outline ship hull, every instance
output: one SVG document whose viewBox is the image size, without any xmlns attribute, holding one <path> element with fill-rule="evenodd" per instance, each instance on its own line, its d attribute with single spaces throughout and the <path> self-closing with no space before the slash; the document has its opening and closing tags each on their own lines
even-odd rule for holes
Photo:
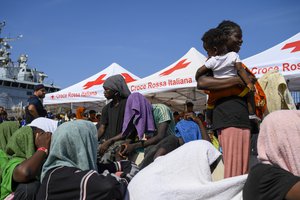
<svg viewBox="0 0 300 200">
<path fill-rule="evenodd" d="M 17 81 L 6 79 L 0 79 L 0 105 L 4 107 L 7 111 L 7 112 L 12 114 L 16 117 L 22 117 L 22 114 L 24 114 L 24 109 L 26 105 L 27 107 L 27 101 L 29 97 L 33 95 L 33 90 L 35 83 L 23 81 Z M 44 84 L 46 89 L 47 93 L 55 92 L 59 90 L 59 87 L 46 84 Z"/>
</svg>

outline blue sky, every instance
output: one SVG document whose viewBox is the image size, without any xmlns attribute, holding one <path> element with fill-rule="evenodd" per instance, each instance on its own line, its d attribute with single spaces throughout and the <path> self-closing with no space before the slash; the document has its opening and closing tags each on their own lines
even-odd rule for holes
<svg viewBox="0 0 300 200">
<path fill-rule="evenodd" d="M 25 1 L 9 0 L 1 0 L 0 21 L 5 20 L 7 24 L 1 35 L 14 37 L 20 34 L 24 35 L 20 40 L 12 42 L 12 57 L 15 61 L 22 52 L 29 55 L 29 65 L 43 71 L 49 76 L 46 82 L 54 84 L 64 88 L 83 80 L 102 70 L 114 62 L 115 62 L 141 78 L 156 72 L 173 63 L 193 47 L 205 55 L 202 45 L 201 38 L 204 32 L 216 26 L 224 19 L 232 20 L 240 24 L 243 30 L 244 41 L 240 54 L 242 59 L 249 57 L 269 48 L 300 32 L 300 0 L 278 0 L 268 1 L 258 0 L 244 1 L 240 0 L 212 1 L 188 0 L 95 0 L 29 0 Z"/>
</svg>

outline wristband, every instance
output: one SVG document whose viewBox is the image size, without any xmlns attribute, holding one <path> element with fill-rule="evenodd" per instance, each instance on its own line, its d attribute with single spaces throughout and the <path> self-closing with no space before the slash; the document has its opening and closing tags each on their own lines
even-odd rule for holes
<svg viewBox="0 0 300 200">
<path fill-rule="evenodd" d="M 48 154 L 48 149 L 44 147 L 40 147 L 36 150 L 39 151 L 43 151 L 47 156 Z"/>
</svg>

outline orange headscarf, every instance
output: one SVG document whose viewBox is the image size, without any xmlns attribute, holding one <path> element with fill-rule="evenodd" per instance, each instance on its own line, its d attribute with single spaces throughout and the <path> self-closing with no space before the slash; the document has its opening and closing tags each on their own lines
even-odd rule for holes
<svg viewBox="0 0 300 200">
<path fill-rule="evenodd" d="M 83 119 L 83 114 L 85 111 L 85 107 L 78 107 L 76 110 L 76 119 Z"/>
</svg>

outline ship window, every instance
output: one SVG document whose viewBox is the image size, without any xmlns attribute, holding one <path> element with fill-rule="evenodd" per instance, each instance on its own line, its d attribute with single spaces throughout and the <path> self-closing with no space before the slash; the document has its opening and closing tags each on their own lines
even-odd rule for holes
<svg viewBox="0 0 300 200">
<path fill-rule="evenodd" d="M 31 69 L 26 69 L 26 72 L 31 72 Z"/>
<path fill-rule="evenodd" d="M 0 81 L 0 85 L 3 85 L 3 81 L 1 79 Z"/>
<path fill-rule="evenodd" d="M 7 81 L 4 81 L 4 86 L 10 86 L 11 82 Z"/>
<path fill-rule="evenodd" d="M 18 83 L 17 82 L 13 82 L 12 85 L 12 87 L 18 87 Z"/>
<path fill-rule="evenodd" d="M 28 89 L 33 89 L 35 87 L 32 85 L 28 85 Z"/>
<path fill-rule="evenodd" d="M 20 84 L 21 89 L 22 88 L 26 88 L 26 84 Z"/>
</svg>

